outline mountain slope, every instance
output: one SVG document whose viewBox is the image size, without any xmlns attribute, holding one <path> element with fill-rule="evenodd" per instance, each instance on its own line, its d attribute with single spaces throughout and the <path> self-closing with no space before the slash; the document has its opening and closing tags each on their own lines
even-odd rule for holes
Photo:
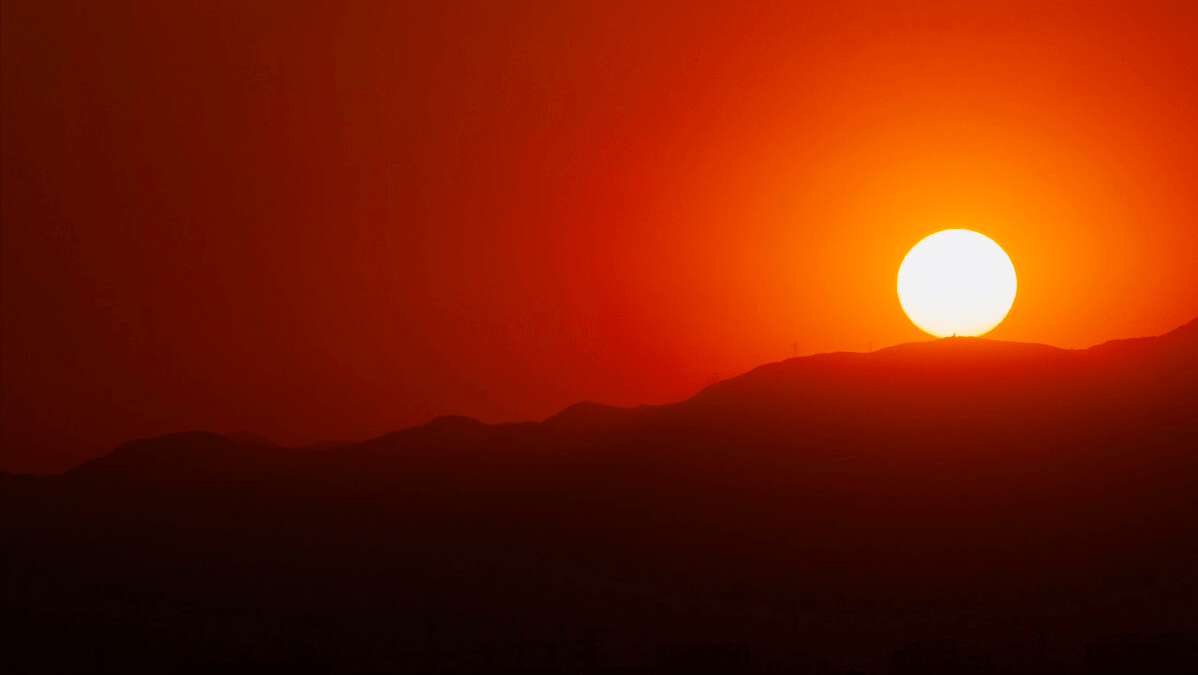
<svg viewBox="0 0 1198 675">
<path fill-rule="evenodd" d="M 966 338 L 902 345 L 868 354 L 826 354 L 769 364 L 674 404 L 625 409 L 580 403 L 541 423 L 487 425 L 460 416 L 319 452 L 242 444 L 216 434 L 188 433 L 133 443 L 52 479 L 2 476 L 0 520 L 4 569 L 5 650 L 34 660 L 33 645 L 85 640 L 73 618 L 85 610 L 106 617 L 106 644 L 169 644 L 177 656 L 225 633 L 212 612 L 234 612 L 255 649 L 296 641 L 325 652 L 351 638 L 363 653 L 388 653 L 394 668 L 424 667 L 428 629 L 463 671 L 482 667 L 478 644 L 508 645 L 499 661 L 514 664 L 527 634 L 602 632 L 615 654 L 677 642 L 742 641 L 775 656 L 797 647 L 849 661 L 877 656 L 896 643 L 951 633 L 983 643 L 1031 620 L 1075 641 L 1118 630 L 1194 630 L 1198 588 L 1198 458 L 1194 450 L 1198 427 L 1198 322 L 1166 335 L 1075 350 Z M 291 629 L 297 616 L 312 617 L 314 629 Z M 169 625 L 192 625 L 191 634 L 165 631 Z"/>
</svg>

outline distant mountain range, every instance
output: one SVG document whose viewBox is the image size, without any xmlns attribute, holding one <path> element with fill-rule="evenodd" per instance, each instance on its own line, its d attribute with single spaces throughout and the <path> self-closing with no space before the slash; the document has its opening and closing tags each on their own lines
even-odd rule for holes
<svg viewBox="0 0 1198 675">
<path fill-rule="evenodd" d="M 540 423 L 489 425 L 449 416 L 365 442 L 290 450 L 251 434 L 184 433 L 129 443 L 60 476 L 0 476 L 5 659 L 20 671 L 53 653 L 69 662 L 95 645 L 132 663 L 217 662 L 244 653 L 263 662 L 304 656 L 358 671 L 605 668 L 640 663 L 659 645 L 736 643 L 763 663 L 815 672 L 830 662 L 884 671 L 897 644 L 951 636 L 998 655 L 1035 624 L 1064 644 L 1080 645 L 1100 633 L 1198 631 L 1198 347 L 1198 320 L 1160 337 L 1116 341 L 1083 350 L 955 337 L 862 353 L 823 354 L 771 364 L 711 386 L 683 403 L 625 409 L 581 402 Z"/>
</svg>

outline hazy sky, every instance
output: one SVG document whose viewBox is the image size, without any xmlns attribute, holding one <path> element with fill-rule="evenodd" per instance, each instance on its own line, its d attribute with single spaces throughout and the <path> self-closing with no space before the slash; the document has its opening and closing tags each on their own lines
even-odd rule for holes
<svg viewBox="0 0 1198 675">
<path fill-rule="evenodd" d="M 935 3 L 800 3 L 805 9 L 733 3 L 476 3 L 16 2 L 5 0 L 2 19 L 2 414 L 6 440 L 55 433 L 98 444 L 186 429 L 254 430 L 288 443 L 372 436 L 453 412 L 492 422 L 543 418 L 580 399 L 627 405 L 685 399 L 715 374 L 724 378 L 791 354 L 876 347 L 927 338 L 904 317 L 895 292 L 895 275 L 906 250 L 931 232 L 955 226 L 978 230 L 1001 244 L 1014 262 L 1020 287 L 1011 314 L 989 337 L 1073 347 L 1164 332 L 1198 316 L 1198 86 L 1198 12 L 1196 3 Z"/>
</svg>

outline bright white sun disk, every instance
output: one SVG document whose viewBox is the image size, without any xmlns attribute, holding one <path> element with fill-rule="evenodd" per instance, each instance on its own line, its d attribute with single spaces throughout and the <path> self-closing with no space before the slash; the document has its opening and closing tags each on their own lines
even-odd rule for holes
<svg viewBox="0 0 1198 675">
<path fill-rule="evenodd" d="M 900 302 L 905 312 L 920 329 L 937 336 L 977 336 L 992 330 L 1008 313 L 1016 294 L 1016 275 L 1010 259 L 998 244 L 982 234 L 964 229 L 951 229 L 938 232 L 923 239 L 910 250 L 899 268 L 897 286 Z"/>
</svg>

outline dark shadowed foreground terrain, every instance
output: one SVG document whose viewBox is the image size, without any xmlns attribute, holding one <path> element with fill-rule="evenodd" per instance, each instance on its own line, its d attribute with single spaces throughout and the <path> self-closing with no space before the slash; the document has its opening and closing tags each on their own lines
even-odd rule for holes
<svg viewBox="0 0 1198 675">
<path fill-rule="evenodd" d="M 444 418 L 373 440 L 323 450 L 278 448 L 266 441 L 196 432 L 134 442 L 58 477 L 2 476 L 3 666 L 6 672 L 80 672 L 97 667 L 120 672 L 632 672 L 929 673 L 1185 672 L 1194 662 L 1198 609 L 1198 321 L 1165 336 L 1113 342 L 1082 351 L 964 338 L 904 345 L 876 352 L 818 355 L 767 365 L 676 404 L 625 410 L 581 403 L 544 422 L 490 426 L 465 418 Z"/>
</svg>

